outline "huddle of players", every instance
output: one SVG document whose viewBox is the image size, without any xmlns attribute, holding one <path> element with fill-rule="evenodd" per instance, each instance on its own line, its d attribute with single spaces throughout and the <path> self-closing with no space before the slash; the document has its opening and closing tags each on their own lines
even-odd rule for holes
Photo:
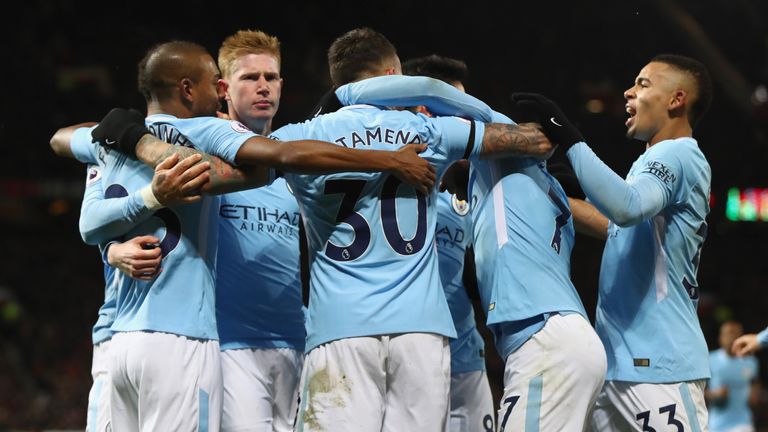
<svg viewBox="0 0 768 432">
<path fill-rule="evenodd" d="M 297 430 L 445 430 L 450 406 L 450 430 L 585 430 L 662 430 L 669 425 L 695 430 L 707 428 L 702 386 L 708 375 L 706 348 L 696 317 L 695 267 L 706 226 L 709 168 L 690 131 L 706 109 L 711 89 L 706 72 L 697 62 L 678 56 L 658 57 L 646 66 L 626 94 L 629 136 L 649 143 L 625 182 L 601 163 L 554 103 L 537 95 L 516 95 L 514 118 L 540 122 L 547 140 L 538 128 L 517 124 L 447 85 L 405 77 L 360 81 L 364 78 L 401 73 L 396 51 L 384 36 L 365 28 L 341 35 L 328 52 L 333 82 L 340 100 L 346 107 L 271 134 L 284 143 L 265 142 L 247 129 L 267 135 L 280 98 L 279 51 L 244 48 L 250 35 L 277 41 L 258 32 L 240 32 L 224 43 L 218 60 L 228 87 L 218 84 L 215 63 L 195 44 L 169 43 L 152 49 L 140 66 L 140 83 L 148 102 L 147 128 L 176 147 L 145 137 L 144 120 L 111 113 L 98 128 L 79 128 L 66 137 L 76 158 L 91 163 L 80 224 L 105 253 L 105 261 L 147 280 L 132 279 L 105 266 L 106 298 L 94 336 L 94 386 L 89 407 L 89 426 L 114 429 L 168 430 L 205 428 L 231 430 L 291 430 L 298 373 L 302 369 Z M 504 394 L 495 423 L 471 306 L 460 283 L 464 247 L 472 239 L 481 298 L 500 353 L 505 359 Z M 383 157 L 413 141 L 428 143 L 421 156 L 436 166 L 439 179 L 454 160 L 469 159 L 467 202 L 445 193 L 418 194 L 400 179 L 416 181 Z M 569 277 L 575 222 L 608 239 L 601 272 L 597 335 L 591 326 Z M 543 162 L 551 152 L 550 140 L 564 149 L 590 202 L 568 199 Z M 297 208 L 304 214 L 310 258 L 310 304 L 306 314 L 306 346 L 298 276 Z M 290 173 L 262 188 L 202 199 L 189 197 L 188 190 L 225 191 L 269 182 L 259 165 L 270 164 Z M 196 166 L 199 156 L 164 158 L 174 151 L 191 152 L 183 145 L 218 156 Z M 198 116 L 214 114 L 219 96 L 226 96 L 231 122 Z M 94 139 L 132 149 L 138 160 L 90 142 Z M 421 113 L 381 110 L 375 106 L 422 106 Z M 309 141 L 292 147 L 290 141 L 308 138 L 341 144 L 330 149 Z M 366 147 L 363 158 L 343 147 Z M 456 113 L 473 120 L 429 116 Z M 134 255 L 113 252 L 128 243 Z M 194 268 L 180 270 L 183 260 L 194 260 Z M 457 167 L 445 179 L 462 178 Z M 95 358 L 106 342 L 105 359 Z M 157 237 L 132 240 L 151 232 Z M 158 166 L 154 172 L 139 161 Z"/>
</svg>

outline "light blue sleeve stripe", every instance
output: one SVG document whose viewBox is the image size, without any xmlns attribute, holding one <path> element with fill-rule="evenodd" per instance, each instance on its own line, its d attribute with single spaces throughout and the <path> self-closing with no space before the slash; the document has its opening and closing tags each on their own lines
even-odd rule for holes
<svg viewBox="0 0 768 432">
<path fill-rule="evenodd" d="M 96 432 L 98 427 L 97 423 L 98 419 L 99 405 L 100 396 L 103 382 L 101 377 L 94 382 L 93 387 L 89 396 L 89 402 L 87 412 L 87 432 Z"/>
<path fill-rule="evenodd" d="M 690 427 L 691 427 L 692 432 L 700 432 L 701 430 L 698 420 L 696 407 L 694 403 L 686 382 L 682 382 L 679 387 L 681 396 L 684 406 Z"/>
<path fill-rule="evenodd" d="M 198 432 L 208 432 L 209 428 L 209 396 L 207 392 L 202 389 L 199 389 L 199 413 L 198 428 Z"/>
<path fill-rule="evenodd" d="M 543 375 L 538 375 L 529 382 L 527 406 L 526 407 L 525 432 L 539 432 L 540 413 L 541 405 L 543 381 Z"/>
</svg>

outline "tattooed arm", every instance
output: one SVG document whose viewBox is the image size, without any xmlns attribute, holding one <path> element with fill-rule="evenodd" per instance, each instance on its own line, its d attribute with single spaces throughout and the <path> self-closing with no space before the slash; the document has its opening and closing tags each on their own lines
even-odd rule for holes
<svg viewBox="0 0 768 432">
<path fill-rule="evenodd" d="M 521 156 L 534 157 L 538 159 L 547 159 L 552 153 L 554 149 L 553 145 L 541 131 L 533 124 L 522 124 L 516 125 L 496 123 L 486 123 L 480 154 L 480 158 L 493 158 L 498 157 Z"/>
<path fill-rule="evenodd" d="M 172 145 L 159 140 L 151 135 L 146 134 L 139 142 L 136 147 L 136 156 L 143 162 L 154 167 L 171 155 L 178 154 L 181 159 L 194 154 L 202 155 L 202 161 L 210 164 L 209 173 L 209 181 L 201 187 L 201 192 L 207 194 L 220 194 L 262 186 L 270 181 L 267 166 L 234 167 L 218 157 L 210 155 L 188 147 Z"/>
<path fill-rule="evenodd" d="M 289 172 L 316 174 L 351 171 L 374 172 L 391 172 L 403 181 L 414 185 L 421 193 L 428 193 L 435 183 L 435 169 L 425 160 L 417 155 L 426 148 L 426 144 L 410 145 L 404 146 L 396 151 L 358 150 L 348 149 L 325 142 L 312 140 L 282 141 L 257 136 L 248 139 L 240 148 L 236 156 L 236 161 L 244 166 L 235 168 L 218 158 L 205 154 L 203 160 L 210 162 L 210 181 L 201 189 L 203 193 L 218 194 L 261 186 L 269 182 L 268 168 L 272 167 Z M 136 147 L 136 155 L 142 162 L 154 166 L 171 154 L 178 153 L 183 158 L 199 151 L 189 148 L 169 145 L 148 134 L 142 137 Z"/>
</svg>

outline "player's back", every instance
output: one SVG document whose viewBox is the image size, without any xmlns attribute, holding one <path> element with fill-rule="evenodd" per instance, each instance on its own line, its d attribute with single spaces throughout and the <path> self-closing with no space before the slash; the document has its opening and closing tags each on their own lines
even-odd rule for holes
<svg viewBox="0 0 768 432">
<path fill-rule="evenodd" d="M 472 371 L 485 369 L 484 342 L 477 329 L 473 307 L 463 281 L 465 252 L 471 238 L 470 207 L 468 203 L 447 192 L 440 192 L 437 201 L 437 222 L 436 239 L 440 276 L 441 281 L 457 333 L 457 339 L 451 341 L 451 375 Z"/>
<path fill-rule="evenodd" d="M 483 160 L 471 163 L 470 191 L 473 209 L 472 213 L 475 259 L 481 296 L 488 315 L 488 325 L 524 320 L 542 313 L 559 312 L 576 312 L 587 318 L 582 303 L 570 279 L 570 257 L 574 242 L 574 228 L 566 196 L 560 184 L 547 172 L 545 163 L 529 158 L 507 158 L 495 160 Z M 494 122 L 513 123 L 509 119 L 498 113 L 494 113 Z"/>
<path fill-rule="evenodd" d="M 454 337 L 455 332 L 439 279 L 435 252 L 436 192 L 424 197 L 388 173 L 344 173 L 324 176 L 304 175 L 288 175 L 304 216 L 310 252 L 310 305 L 307 322 L 308 337 L 307 350 L 327 341 L 350 337 L 416 332 L 434 333 Z M 431 119 L 405 111 L 384 111 L 374 107 L 358 105 L 348 107 L 301 124 L 287 126 L 275 132 L 274 137 L 285 140 L 304 138 L 319 139 L 354 148 L 394 151 L 409 143 L 427 142 L 430 147 L 421 155 L 435 164 L 439 177 L 450 162 L 464 156 L 470 136 L 470 123 L 454 118 Z M 475 152 L 479 150 L 477 135 L 469 149 Z M 482 125 L 477 126 L 482 137 Z"/>
<path fill-rule="evenodd" d="M 596 325 L 602 340 L 614 353 L 608 364 L 608 379 L 656 383 L 684 381 L 708 378 L 707 347 L 695 312 L 699 297 L 696 279 L 700 251 L 706 235 L 711 173 L 708 163 L 692 137 L 659 142 L 645 151 L 633 165 L 627 177 L 630 183 L 635 176 L 653 174 L 668 191 L 668 205 L 658 214 L 633 226 L 621 227 L 611 223 L 601 265 L 600 288 Z"/>
<path fill-rule="evenodd" d="M 160 331 L 203 339 L 217 339 L 214 305 L 214 274 L 216 258 L 218 197 L 204 197 L 200 202 L 158 210 L 153 216 L 139 223 L 122 238 L 127 239 L 137 236 L 151 234 L 160 239 L 163 271 L 152 281 L 135 280 L 121 273 L 117 274 L 116 316 L 112 331 Z M 253 134 L 234 130 L 228 122 L 212 118 L 180 119 L 166 114 L 147 117 L 147 125 L 154 134 L 169 143 L 191 146 L 231 161 L 242 143 Z M 154 173 L 153 169 L 134 159 L 115 151 L 106 150 L 98 145 L 88 144 L 94 160 L 101 166 L 105 199 L 126 196 L 150 184 Z M 90 133 L 84 141 L 90 143 Z M 73 150 L 76 144 L 73 135 Z"/>
<path fill-rule="evenodd" d="M 587 316 L 579 297 L 570 279 L 570 256 L 574 243 L 574 230 L 570 211 L 564 191 L 554 178 L 546 172 L 543 164 L 529 159 L 484 162 L 473 165 L 470 183 L 473 203 L 477 202 L 473 211 L 475 255 L 479 285 L 484 304 L 487 308 L 489 325 L 522 320 L 546 312 L 574 312 Z"/>
</svg>

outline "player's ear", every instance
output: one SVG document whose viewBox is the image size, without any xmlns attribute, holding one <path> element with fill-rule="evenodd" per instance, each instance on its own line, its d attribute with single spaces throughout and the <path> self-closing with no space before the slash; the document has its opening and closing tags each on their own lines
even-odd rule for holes
<svg viewBox="0 0 768 432">
<path fill-rule="evenodd" d="M 178 85 L 181 97 L 185 100 L 191 102 L 193 98 L 192 92 L 193 94 L 194 82 L 190 79 L 185 77 L 178 81 Z"/>
<path fill-rule="evenodd" d="M 218 79 L 217 84 L 217 93 L 219 97 L 219 98 L 224 99 L 228 101 L 230 101 L 230 97 L 228 93 L 228 89 L 229 85 L 227 81 L 223 79 Z"/>
<path fill-rule="evenodd" d="M 670 98 L 668 105 L 668 110 L 672 113 L 677 113 L 682 114 L 686 108 L 688 104 L 688 94 L 684 89 L 679 89 L 674 91 Z"/>
</svg>

